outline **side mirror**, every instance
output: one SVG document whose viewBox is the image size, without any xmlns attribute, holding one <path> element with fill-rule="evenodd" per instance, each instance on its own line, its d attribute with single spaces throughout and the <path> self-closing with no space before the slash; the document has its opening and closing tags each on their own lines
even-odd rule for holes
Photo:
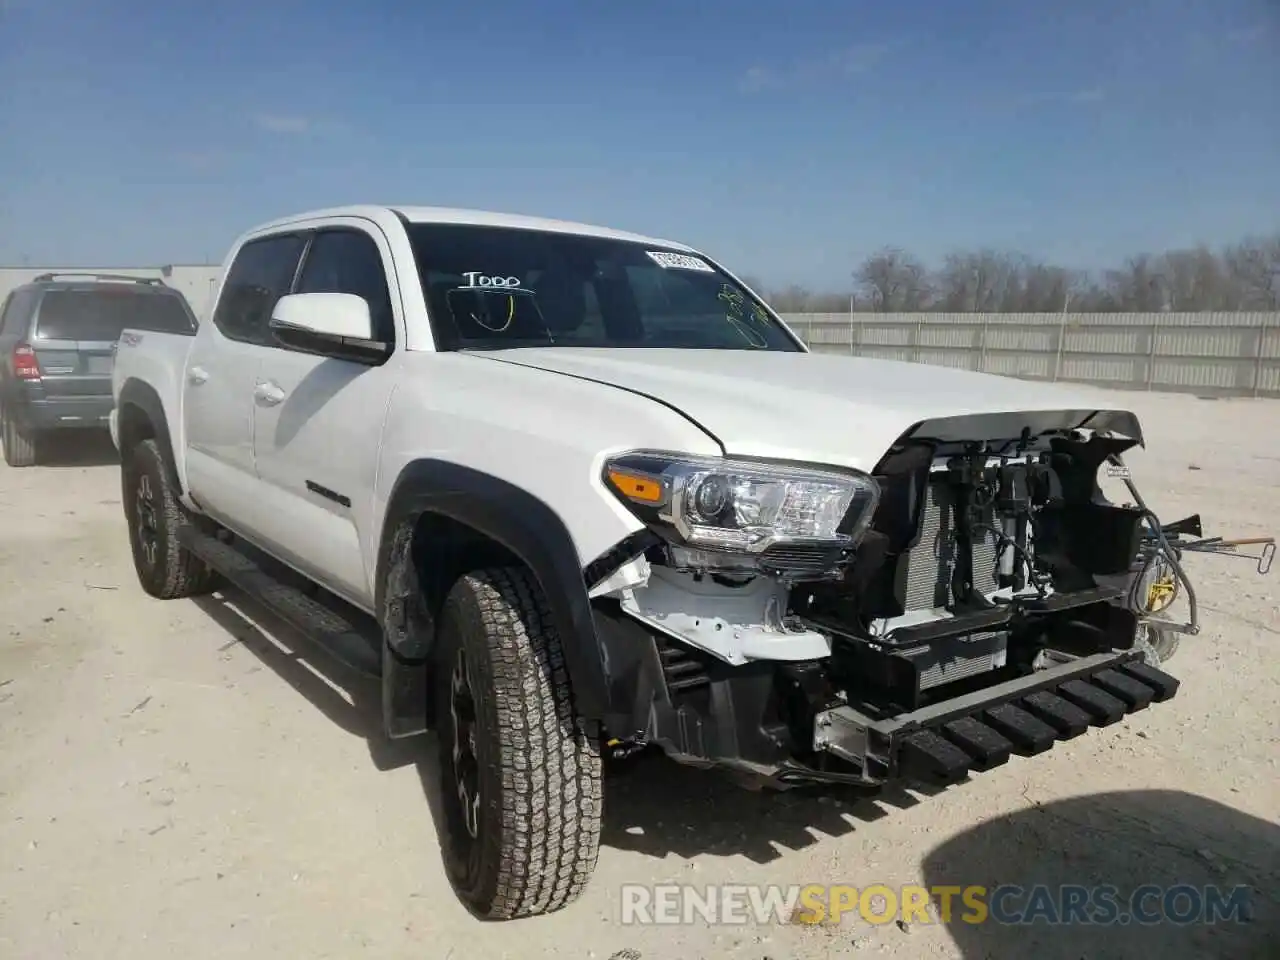
<svg viewBox="0 0 1280 960">
<path fill-rule="evenodd" d="M 318 292 L 285 295 L 278 300 L 272 312 L 269 327 L 276 340 L 282 345 L 290 348 L 356 362 L 374 364 L 382 362 L 391 352 L 391 345 L 374 339 L 372 320 L 368 304 L 362 297 L 344 293 Z"/>
</svg>

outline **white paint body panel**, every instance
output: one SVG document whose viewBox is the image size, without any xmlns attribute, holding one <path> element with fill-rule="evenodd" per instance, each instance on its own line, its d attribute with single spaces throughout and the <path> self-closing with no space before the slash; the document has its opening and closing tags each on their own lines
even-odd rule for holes
<svg viewBox="0 0 1280 960">
<path fill-rule="evenodd" d="M 262 547 L 350 601 L 366 608 L 373 606 L 373 593 L 366 563 L 371 543 L 376 551 L 377 535 L 369 527 L 379 463 L 379 445 L 385 413 L 395 385 L 396 371 L 279 349 L 268 351 L 258 370 L 258 381 L 279 391 L 284 399 L 273 405 L 255 403 L 253 457 L 263 512 L 258 531 Z M 347 507 L 308 487 L 309 481 L 350 499 Z"/>
<path fill-rule="evenodd" d="M 373 334 L 369 308 L 365 300 L 352 294 L 336 293 L 303 293 L 284 296 L 278 301 L 272 311 L 272 321 L 326 335 L 364 339 L 370 339 Z"/>
<path fill-rule="evenodd" d="M 173 445 L 183 447 L 187 490 L 196 495 L 203 508 L 218 519 L 236 518 L 240 523 L 249 518 L 244 506 L 253 502 L 256 483 L 253 456 L 253 390 L 262 352 L 258 347 L 223 337 L 211 323 L 203 323 L 192 342 L 182 377 L 178 378 L 183 416 Z"/>
<path fill-rule="evenodd" d="M 611 237 L 697 253 L 682 244 L 560 221 L 432 208 L 352 207 L 289 217 L 247 232 L 232 246 L 196 338 L 132 332 L 123 337 L 114 372 L 115 395 L 130 378 L 143 380 L 160 395 L 187 499 L 236 532 L 363 609 L 372 611 L 379 544 L 389 499 L 400 473 L 415 460 L 435 459 L 481 471 L 516 485 L 546 503 L 564 522 L 584 566 L 642 526 L 602 485 L 605 458 L 624 450 L 655 449 L 713 457 L 724 453 L 870 470 L 902 432 L 923 421 L 1001 412 L 1094 409 L 1093 392 L 927 366 L 798 352 L 549 348 L 460 353 L 437 352 L 404 221 L 480 223 Z M 243 242 L 286 229 L 351 225 L 373 236 L 383 257 L 395 316 L 397 347 L 386 363 L 376 367 L 229 340 L 210 322 L 226 273 Z M 754 657 L 821 657 L 826 642 L 817 635 L 777 635 L 758 609 L 715 610 L 714 596 L 697 596 L 681 611 L 679 577 L 656 576 L 641 560 L 620 570 L 604 589 L 626 599 L 632 614 L 737 663 Z M 719 649 L 715 633 L 685 622 L 693 613 L 721 621 L 739 635 Z M 761 587 L 761 605 L 776 595 Z"/>
<path fill-rule="evenodd" d="M 1035 383 L 943 367 L 827 354 L 750 351 L 567 348 L 550 347 L 493 352 L 491 357 L 623 386 L 668 401 L 707 428 L 723 445 L 727 454 L 835 465 L 870 471 L 894 442 L 916 423 L 936 419 L 1013 412 L 1098 408 L 1099 402 L 1092 389 Z"/>
</svg>

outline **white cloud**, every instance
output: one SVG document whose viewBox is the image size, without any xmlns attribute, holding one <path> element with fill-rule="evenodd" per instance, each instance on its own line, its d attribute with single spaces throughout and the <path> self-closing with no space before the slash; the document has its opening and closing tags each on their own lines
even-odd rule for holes
<svg viewBox="0 0 1280 960">
<path fill-rule="evenodd" d="M 174 159 L 179 163 L 197 172 L 214 172 L 224 167 L 230 159 L 230 155 L 220 150 L 213 149 L 209 150 L 193 150 L 181 151 L 173 155 Z"/>
<path fill-rule="evenodd" d="M 765 90 L 835 81 L 841 78 L 865 73 L 875 68 L 891 50 L 891 45 L 886 43 L 859 43 L 819 57 L 801 60 L 785 66 L 752 65 L 740 78 L 739 87 L 743 92 L 752 93 Z"/>
<path fill-rule="evenodd" d="M 253 120 L 256 126 L 265 131 L 278 134 L 303 134 L 309 132 L 313 126 L 312 121 L 305 117 L 299 116 L 261 113 L 254 116 Z"/>
<path fill-rule="evenodd" d="M 1078 90 L 1066 95 L 1063 99 L 1067 102 L 1080 104 L 1102 102 L 1106 96 L 1105 90 L 1100 87 L 1093 87 L 1093 88 Z"/>
<path fill-rule="evenodd" d="M 1251 26 L 1230 30 L 1226 35 L 1228 42 L 1237 45 L 1249 45 L 1261 40 L 1268 31 L 1265 23 L 1257 23 Z"/>
</svg>

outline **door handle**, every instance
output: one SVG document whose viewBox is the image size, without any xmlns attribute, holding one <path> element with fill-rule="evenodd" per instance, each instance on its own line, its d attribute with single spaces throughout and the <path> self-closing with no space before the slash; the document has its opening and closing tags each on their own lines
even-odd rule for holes
<svg viewBox="0 0 1280 960">
<path fill-rule="evenodd" d="M 198 366 L 194 366 L 188 369 L 187 378 L 189 383 L 193 385 L 199 385 L 203 384 L 207 381 L 209 376 L 207 371 L 203 368 Z"/>
<path fill-rule="evenodd" d="M 269 382 L 259 382 L 255 388 L 254 393 L 255 400 L 263 406 L 273 406 L 282 402 L 285 396 L 285 391 L 277 383 Z"/>
</svg>

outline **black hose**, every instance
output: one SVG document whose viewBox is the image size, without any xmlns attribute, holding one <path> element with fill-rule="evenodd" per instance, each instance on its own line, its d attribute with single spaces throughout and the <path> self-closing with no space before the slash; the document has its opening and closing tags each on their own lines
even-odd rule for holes
<svg viewBox="0 0 1280 960">
<path fill-rule="evenodd" d="M 984 523 L 974 523 L 975 529 L 988 531 L 996 537 L 1002 547 L 1007 543 L 1020 556 L 1026 568 L 1028 580 L 1037 591 L 1042 600 L 1047 594 L 1041 580 L 1035 570 L 1031 558 L 1025 549 L 1012 538 L 1002 531 Z"/>
<path fill-rule="evenodd" d="M 1187 632 L 1193 635 L 1199 632 L 1197 599 L 1194 588 L 1185 573 L 1173 548 L 1170 544 L 1159 520 L 1146 504 L 1125 468 L 1121 457 L 1117 454 L 1111 454 L 1107 460 L 1124 471 L 1123 480 L 1143 516 L 1151 527 L 1156 539 L 1174 571 L 1177 578 L 1186 590 L 1190 612 Z"/>
</svg>

